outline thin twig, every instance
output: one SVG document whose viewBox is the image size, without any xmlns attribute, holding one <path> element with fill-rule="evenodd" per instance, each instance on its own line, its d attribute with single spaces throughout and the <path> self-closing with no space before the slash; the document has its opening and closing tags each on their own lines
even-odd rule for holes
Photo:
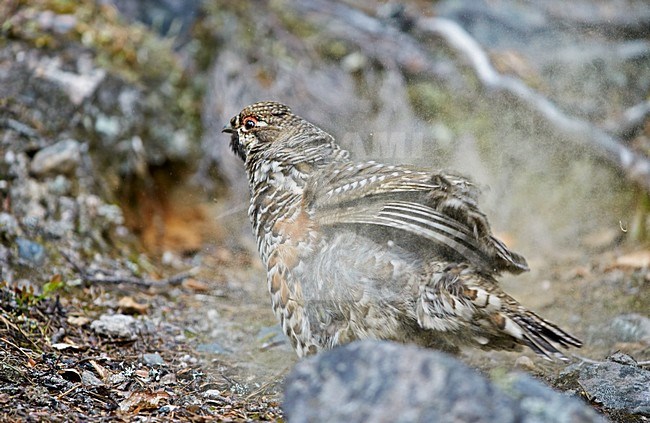
<svg viewBox="0 0 650 423">
<path fill-rule="evenodd" d="M 72 387 L 64 392 L 57 396 L 57 399 L 60 400 L 64 397 L 66 396 L 73 391 L 81 387 L 81 383 L 77 383 L 79 384 L 76 384 Z"/>
<path fill-rule="evenodd" d="M 187 271 L 179 273 L 170 277 L 157 280 L 122 276 L 101 276 L 81 275 L 82 279 L 87 282 L 92 283 L 117 284 L 128 284 L 145 287 L 164 286 L 178 286 L 186 279 L 192 277 L 198 273 L 198 268 L 193 268 Z"/>
<path fill-rule="evenodd" d="M 144 287 L 165 286 L 178 286 L 186 279 L 195 276 L 200 268 L 196 267 L 191 269 L 177 274 L 170 277 L 157 280 L 125 276 L 95 276 L 88 273 L 78 264 L 65 251 L 59 251 L 67 262 L 70 263 L 79 274 L 82 280 L 89 283 L 118 284 L 127 284 Z M 103 271 L 99 270 L 96 272 L 109 273 L 109 271 Z"/>
</svg>

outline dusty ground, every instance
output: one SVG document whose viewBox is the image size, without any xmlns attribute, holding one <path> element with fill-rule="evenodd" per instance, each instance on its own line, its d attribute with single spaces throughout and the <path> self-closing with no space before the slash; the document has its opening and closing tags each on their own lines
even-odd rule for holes
<svg viewBox="0 0 650 423">
<path fill-rule="evenodd" d="M 0 415 L 3 420 L 70 420 L 129 420 L 145 418 L 149 421 L 221 419 L 239 421 L 280 420 L 281 382 L 297 359 L 277 329 L 265 291 L 264 275 L 257 258 L 246 250 L 246 237 L 237 248 L 208 245 L 193 257 L 177 258 L 176 265 L 199 270 L 181 283 L 161 284 L 145 288 L 127 283 L 72 286 L 70 281 L 52 281 L 51 291 L 38 295 L 14 287 L 2 286 L 0 298 L 2 313 L 0 331 L 1 380 L 0 403 L 6 405 Z M 529 275 L 503 281 L 507 289 L 525 304 L 567 328 L 585 341 L 585 348 L 575 352 L 575 359 L 601 360 L 614 351 L 624 351 L 647 366 L 650 359 L 650 345 L 646 341 L 628 337 L 613 322 L 622 315 L 633 313 L 647 314 L 650 295 L 649 251 L 620 248 L 605 253 L 577 255 L 560 260 L 532 260 L 533 271 Z M 546 362 L 527 352 L 532 362 L 522 359 L 519 354 L 467 351 L 461 358 L 488 374 L 504 370 L 523 369 L 551 383 L 565 365 Z M 144 324 L 127 337 L 107 337 L 93 329 L 93 321 L 106 314 L 121 313 L 134 316 Z"/>
</svg>

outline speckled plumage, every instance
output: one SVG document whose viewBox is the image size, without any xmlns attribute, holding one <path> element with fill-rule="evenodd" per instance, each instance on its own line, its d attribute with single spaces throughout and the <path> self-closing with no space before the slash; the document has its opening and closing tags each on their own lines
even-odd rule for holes
<svg viewBox="0 0 650 423">
<path fill-rule="evenodd" d="M 515 350 L 526 345 L 542 356 L 564 358 L 558 347 L 582 346 L 578 339 L 526 309 L 501 290 L 495 277 L 502 272 L 517 273 L 528 270 L 525 259 L 493 237 L 485 215 L 477 208 L 475 187 L 464 178 L 446 173 L 426 171 L 411 167 L 352 161 L 329 134 L 291 112 L 287 106 L 273 102 L 261 102 L 244 108 L 223 131 L 232 133 L 231 148 L 245 163 L 251 194 L 249 213 L 261 257 L 266 266 L 273 310 L 299 356 L 309 355 L 355 339 L 372 338 L 408 342 L 452 352 L 467 344 L 482 348 Z"/>
</svg>

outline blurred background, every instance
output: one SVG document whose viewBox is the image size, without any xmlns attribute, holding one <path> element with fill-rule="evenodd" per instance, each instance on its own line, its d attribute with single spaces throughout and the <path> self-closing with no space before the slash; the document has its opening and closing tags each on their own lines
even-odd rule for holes
<svg viewBox="0 0 650 423">
<path fill-rule="evenodd" d="M 25 116 L 19 121 L 42 130 L 51 138 L 82 138 L 101 174 L 107 193 L 124 202 L 126 222 L 153 252 L 197 250 L 207 230 L 175 227 L 201 211 L 176 213 L 189 202 L 173 197 L 193 194 L 195 205 L 209 200 L 225 214 L 244 208 L 248 196 L 241 164 L 233 158 L 220 128 L 246 105 L 258 100 L 278 100 L 331 133 L 357 157 L 459 171 L 474 180 L 484 191 L 482 203 L 498 234 L 528 255 L 551 255 L 572 247 L 604 247 L 623 238 L 645 239 L 648 180 L 647 135 L 650 46 L 647 36 L 648 6 L 642 1 L 529 2 L 525 1 L 354 2 L 302 1 L 243 2 L 150 0 L 135 2 L 107 1 L 80 3 L 61 1 L 9 1 L 3 5 L 5 45 L 3 52 L 3 119 Z M 482 56 L 505 84 L 495 85 L 483 78 L 475 61 Z M 462 36 L 436 26 L 441 19 L 458 26 Z M 49 102 L 34 97 L 49 84 Z M 474 42 L 474 50 L 457 45 L 464 38 Z M 507 85 L 513 82 L 528 91 L 522 94 Z M 547 104 L 554 108 L 555 115 L 543 112 Z M 635 163 L 625 162 L 628 153 Z M 34 110 L 40 100 L 43 110 Z"/>
<path fill-rule="evenodd" d="M 247 104 L 262 100 L 278 100 L 331 134 L 357 158 L 456 171 L 472 179 L 482 190 L 481 204 L 499 238 L 528 258 L 532 272 L 503 282 L 521 302 L 564 325 L 588 342 L 581 354 L 601 358 L 618 348 L 647 361 L 650 353 L 648 216 L 650 212 L 650 6 L 646 0 L 444 0 L 438 1 L 316 0 L 227 1 L 223 0 L 4 0 L 0 6 L 0 258 L 3 281 L 38 293 L 59 274 L 63 304 L 93 318 L 105 311 L 115 311 L 173 323 L 192 335 L 180 340 L 205 355 L 201 369 L 218 368 L 229 377 L 219 382 L 232 389 L 235 378 L 247 395 L 281 378 L 294 358 L 271 316 L 264 278 L 247 217 L 248 189 L 241 161 L 231 153 L 222 127 Z M 192 277 L 170 287 L 123 291 L 133 278 L 160 279 L 193 268 Z M 497 353 L 466 358 L 485 367 L 508 361 Z M 117 304 L 125 296 L 149 307 L 134 310 Z M 104 276 L 120 283 L 120 289 L 100 288 Z"/>
</svg>

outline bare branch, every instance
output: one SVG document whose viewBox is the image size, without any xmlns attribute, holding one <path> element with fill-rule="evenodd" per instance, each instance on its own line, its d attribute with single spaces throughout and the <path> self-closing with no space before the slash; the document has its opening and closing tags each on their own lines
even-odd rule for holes
<svg viewBox="0 0 650 423">
<path fill-rule="evenodd" d="M 453 21 L 442 18 L 424 18 L 416 21 L 417 28 L 421 31 L 433 34 L 445 40 L 449 46 L 459 53 L 466 59 L 480 81 L 487 89 L 511 95 L 527 107 L 541 116 L 562 136 L 595 148 L 599 155 L 613 163 L 619 168 L 631 179 L 642 185 L 645 189 L 650 190 L 650 160 L 630 149 L 619 140 L 588 122 L 579 118 L 567 115 L 552 102 L 542 95 L 530 88 L 519 79 L 511 76 L 502 75 L 495 70 L 484 50 L 466 31 Z"/>
<path fill-rule="evenodd" d="M 81 279 L 86 282 L 92 283 L 115 284 L 127 284 L 144 287 L 153 287 L 176 286 L 180 285 L 184 280 L 195 276 L 198 272 L 198 268 L 193 268 L 187 271 L 179 273 L 170 277 L 158 280 L 145 279 L 136 277 L 122 276 L 104 276 L 103 273 L 110 274 L 112 271 L 95 271 L 93 275 L 85 270 L 86 266 L 79 264 L 68 252 L 60 251 L 61 256 L 78 272 Z M 96 275 L 101 272 L 103 275 Z"/>
<path fill-rule="evenodd" d="M 153 280 L 134 277 L 112 276 L 97 276 L 85 274 L 82 274 L 81 277 L 84 281 L 92 283 L 115 284 L 127 284 L 144 287 L 153 287 L 176 286 L 180 285 L 185 279 L 192 277 L 197 273 L 197 269 L 191 269 L 188 271 L 179 273 L 168 278 L 157 280 Z"/>
</svg>

